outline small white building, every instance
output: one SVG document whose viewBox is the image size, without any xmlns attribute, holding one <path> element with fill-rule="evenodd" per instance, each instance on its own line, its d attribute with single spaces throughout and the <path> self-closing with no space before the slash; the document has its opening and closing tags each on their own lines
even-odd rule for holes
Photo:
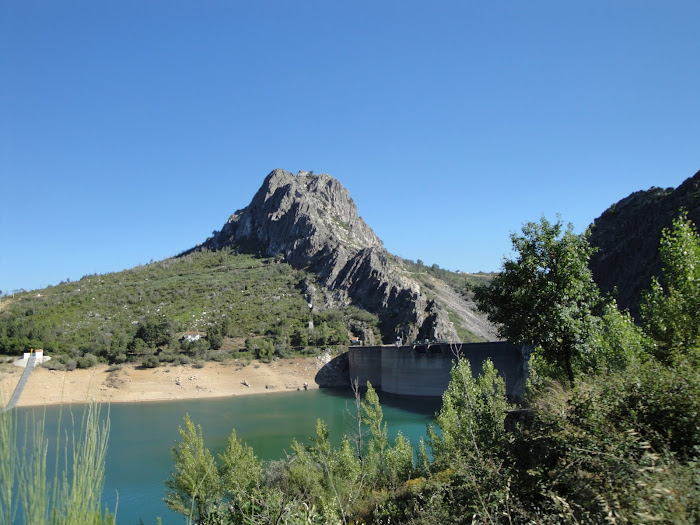
<svg viewBox="0 0 700 525">
<path fill-rule="evenodd" d="M 184 333 L 180 340 L 182 341 L 189 342 L 193 342 L 198 340 L 204 335 L 198 332 L 190 331 Z"/>
<path fill-rule="evenodd" d="M 50 360 L 52 358 L 49 356 L 45 356 L 43 349 L 32 350 L 32 351 L 23 353 L 23 358 L 18 360 L 14 361 L 14 365 L 19 367 L 26 368 L 30 357 L 33 354 L 35 354 L 36 358 L 34 366 L 38 365 Z"/>
</svg>

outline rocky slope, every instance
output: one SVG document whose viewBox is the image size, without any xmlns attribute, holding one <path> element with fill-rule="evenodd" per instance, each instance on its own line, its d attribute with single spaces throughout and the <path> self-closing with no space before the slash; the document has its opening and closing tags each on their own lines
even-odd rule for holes
<svg viewBox="0 0 700 525">
<path fill-rule="evenodd" d="M 391 342 L 398 337 L 405 342 L 415 339 L 439 339 L 458 341 L 458 336 L 447 312 L 438 301 L 428 300 L 417 282 L 404 272 L 371 229 L 358 215 L 356 206 L 345 188 L 335 179 L 327 174 L 315 175 L 303 171 L 295 175 L 282 170 L 275 170 L 269 174 L 249 205 L 233 214 L 221 230 L 196 249 L 219 249 L 232 246 L 241 251 L 256 251 L 268 256 L 279 255 L 294 267 L 312 270 L 318 277 L 317 283 L 307 282 L 305 293 L 315 307 L 321 300 L 326 307 L 353 304 L 379 315 L 383 340 Z M 476 336 L 485 339 L 493 338 L 490 330 L 481 330 Z M 469 318 L 480 315 L 470 311 Z"/>
<path fill-rule="evenodd" d="M 696 225 L 700 225 L 700 171 L 676 188 L 663 189 L 654 187 L 648 190 L 635 192 L 612 206 L 593 222 L 590 243 L 599 250 L 591 259 L 590 267 L 602 292 L 607 293 L 617 289 L 616 297 L 620 307 L 629 308 L 633 315 L 638 316 L 638 307 L 643 291 L 649 289 L 652 276 L 662 276 L 658 252 L 662 229 L 669 227 L 681 208 L 685 208 L 690 218 Z"/>
<path fill-rule="evenodd" d="M 467 331 L 476 336 L 474 341 L 481 340 L 494 341 L 498 339 L 497 330 L 495 326 L 482 314 L 478 312 L 476 304 L 471 297 L 466 297 L 460 293 L 443 281 L 430 275 L 426 274 L 423 278 L 430 286 L 432 293 L 439 304 L 450 312 L 458 319 L 461 326 Z M 462 342 L 473 342 L 462 336 Z"/>
</svg>

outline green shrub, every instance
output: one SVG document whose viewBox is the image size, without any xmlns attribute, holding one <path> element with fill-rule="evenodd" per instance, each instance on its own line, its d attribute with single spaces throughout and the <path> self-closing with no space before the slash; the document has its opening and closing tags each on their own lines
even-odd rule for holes
<svg viewBox="0 0 700 525">
<path fill-rule="evenodd" d="M 273 344 L 271 340 L 265 339 L 261 339 L 256 342 L 256 357 L 260 360 L 264 362 L 270 362 L 274 354 L 275 349 Z"/>
<path fill-rule="evenodd" d="M 92 367 L 98 364 L 98 360 L 96 356 L 92 354 L 88 353 L 82 357 L 77 360 L 77 367 L 83 369 L 87 369 Z"/>
<path fill-rule="evenodd" d="M 185 365 L 189 364 L 193 361 L 192 360 L 189 356 L 180 354 L 173 359 L 173 364 L 176 365 Z"/>
<path fill-rule="evenodd" d="M 161 363 L 173 363 L 177 357 L 177 354 L 172 353 L 169 351 L 163 351 L 158 354 L 158 358 Z"/>
<path fill-rule="evenodd" d="M 153 355 L 154 356 L 146 356 L 142 361 L 141 366 L 144 368 L 154 368 L 158 367 L 160 363 L 159 358 Z"/>
<path fill-rule="evenodd" d="M 603 390 L 601 394 L 602 401 L 595 400 L 602 406 L 596 408 L 600 411 L 609 406 L 609 419 L 616 422 L 619 430 L 633 429 L 657 451 L 669 450 L 683 460 L 698 458 L 700 441 L 700 372 L 693 363 L 681 360 L 669 368 L 653 360 L 636 369 L 627 369 L 618 383 L 610 381 L 602 381 Z"/>
<path fill-rule="evenodd" d="M 620 373 L 587 378 L 569 392 L 562 388 L 543 390 L 533 406 L 529 421 L 514 433 L 510 453 L 511 501 L 519 501 L 518 509 L 538 508 L 537 520 L 597 523 L 605 521 L 625 523 L 650 522 L 677 523 L 693 522 L 700 514 L 700 479 L 690 483 L 696 465 L 697 445 L 698 417 L 698 371 L 665 370 L 655 362 L 637 369 L 629 368 Z M 673 386 L 675 376 L 679 378 L 679 389 Z"/>
</svg>

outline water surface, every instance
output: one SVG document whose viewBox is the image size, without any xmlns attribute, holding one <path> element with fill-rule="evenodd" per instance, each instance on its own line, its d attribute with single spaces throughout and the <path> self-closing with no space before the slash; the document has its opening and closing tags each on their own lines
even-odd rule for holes
<svg viewBox="0 0 700 525">
<path fill-rule="evenodd" d="M 334 390 L 306 391 L 208 399 L 127 404 L 114 404 L 109 407 L 111 428 L 106 466 L 106 479 L 103 502 L 112 512 L 117 508 L 117 524 L 122 525 L 138 524 L 141 519 L 145 525 L 155 524 L 157 517 L 161 517 L 164 524 L 185 524 L 185 518 L 169 510 L 163 502 L 164 484 L 172 469 L 171 448 L 179 437 L 177 430 L 187 412 L 195 424 L 202 426 L 206 446 L 215 454 L 222 452 L 233 427 L 239 437 L 252 446 L 259 457 L 266 460 L 283 458 L 294 438 L 305 443 L 314 434 L 317 417 L 328 422 L 332 440 L 338 443 L 343 433 L 351 434 L 355 421 L 352 416 L 355 404 L 350 392 Z M 420 437 L 425 435 L 426 426 L 439 406 L 440 398 L 408 397 L 380 394 L 385 419 L 388 423 L 390 439 L 400 430 L 416 447 Z M 48 407 L 46 414 L 47 438 L 55 437 L 59 407 Z M 82 411 L 82 405 L 70 405 L 78 422 Z M 36 409 L 19 409 L 20 420 L 24 420 L 24 414 Z M 67 420 L 64 407 L 64 427 Z"/>
</svg>

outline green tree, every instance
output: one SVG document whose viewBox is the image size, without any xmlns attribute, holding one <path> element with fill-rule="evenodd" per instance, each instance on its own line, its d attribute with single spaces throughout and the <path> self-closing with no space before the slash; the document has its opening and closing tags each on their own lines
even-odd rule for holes
<svg viewBox="0 0 700 525">
<path fill-rule="evenodd" d="M 628 311 L 621 312 L 618 308 L 616 301 L 612 300 L 604 305 L 600 318 L 601 325 L 599 332 L 595 338 L 595 353 L 580 356 L 580 360 L 585 368 L 608 372 L 624 370 L 633 364 L 643 361 L 649 354 L 649 349 L 651 345 L 651 341 L 635 323 Z"/>
<path fill-rule="evenodd" d="M 320 347 L 324 346 L 329 343 L 329 339 L 332 335 L 332 331 L 325 321 L 317 324 L 314 329 L 312 334 L 314 346 Z"/>
<path fill-rule="evenodd" d="M 272 358 L 274 354 L 274 346 L 273 342 L 268 339 L 263 338 L 257 343 L 256 357 L 264 362 L 269 362 Z"/>
<path fill-rule="evenodd" d="M 243 509 L 251 498 L 254 490 L 260 485 L 263 476 L 262 465 L 256 456 L 252 448 L 238 439 L 234 429 L 227 440 L 227 448 L 219 457 L 221 464 L 219 471 L 224 494 L 227 501 L 236 508 Z"/>
<path fill-rule="evenodd" d="M 657 357 L 666 361 L 670 354 L 679 352 L 683 353 L 700 347 L 700 236 L 684 210 L 673 222 L 672 229 L 663 229 L 659 252 L 663 268 L 663 284 L 654 276 L 651 289 L 645 296 L 641 306 L 641 315 L 645 330 L 657 343 Z"/>
<path fill-rule="evenodd" d="M 187 352 L 192 358 L 197 359 L 203 359 L 207 357 L 207 353 L 210 349 L 210 345 L 207 339 L 200 338 L 199 340 L 193 341 L 184 342 L 181 346 L 183 350 Z"/>
<path fill-rule="evenodd" d="M 170 335 L 170 326 L 168 320 L 163 316 L 154 316 L 147 319 L 145 323 L 141 324 L 138 328 L 135 337 L 141 339 L 150 346 L 158 346 L 165 345 L 168 343 Z"/>
<path fill-rule="evenodd" d="M 511 241 L 517 258 L 504 260 L 502 272 L 488 285 L 477 287 L 475 296 L 478 306 L 498 328 L 500 336 L 513 341 L 533 345 L 543 358 L 563 371 L 573 386 L 574 380 L 573 362 L 578 356 L 591 350 L 589 344 L 597 329 L 598 320 L 593 311 L 603 305 L 588 264 L 592 249 L 587 240 L 587 234 L 576 235 L 570 223 L 565 230 L 560 220 L 553 224 L 543 217 L 539 223 L 530 222 L 524 225 L 521 234 L 511 234 Z"/>
<path fill-rule="evenodd" d="M 307 327 L 300 324 L 295 324 L 292 329 L 290 337 L 290 341 L 293 346 L 300 347 L 306 347 L 309 343 L 309 332 Z"/>
<path fill-rule="evenodd" d="M 207 334 L 207 341 L 209 342 L 210 348 L 216 350 L 220 349 L 223 344 L 224 338 L 224 333 L 220 325 L 213 325 L 208 329 Z"/>
<path fill-rule="evenodd" d="M 108 354 L 109 360 L 113 362 L 119 354 L 125 353 L 127 348 L 127 337 L 124 333 L 120 332 L 115 332 L 112 336 L 110 342 L 110 348 Z"/>
<path fill-rule="evenodd" d="M 220 326 L 223 336 L 231 337 L 233 334 L 234 327 L 229 317 L 226 316 L 222 318 Z"/>
<path fill-rule="evenodd" d="M 204 521 L 209 515 L 213 513 L 222 496 L 221 482 L 219 473 L 214 458 L 204 444 L 201 426 L 195 426 L 187 414 L 184 419 L 184 427 L 177 428 L 182 440 L 171 448 L 176 471 L 171 472 L 171 477 L 165 482 L 166 490 L 165 502 L 173 511 L 192 517 L 195 522 Z"/>
<path fill-rule="evenodd" d="M 131 351 L 140 356 L 143 355 L 147 355 L 152 352 L 153 349 L 149 347 L 143 339 L 136 337 L 130 343 L 128 347 Z"/>
<path fill-rule="evenodd" d="M 312 505 L 317 505 L 325 516 L 327 523 L 348 523 L 348 515 L 351 507 L 361 495 L 363 488 L 363 472 L 355 449 L 347 436 L 343 437 L 339 448 L 333 448 L 330 442 L 327 424 L 319 418 L 316 425 L 316 435 L 310 438 L 310 444 L 305 446 L 294 440 L 291 448 L 294 453 L 293 460 L 289 462 L 286 472 L 287 482 L 297 498 L 307 499 Z"/>
<path fill-rule="evenodd" d="M 439 433 L 433 428 L 429 429 L 428 435 L 435 459 L 435 466 L 439 469 L 450 468 L 467 458 L 470 463 L 486 457 L 494 457 L 504 450 L 505 439 L 504 420 L 506 412 L 513 407 L 507 402 L 504 379 L 499 376 L 491 361 L 483 361 L 482 372 L 477 379 L 473 377 L 469 361 L 461 358 L 452 369 L 450 382 L 443 398 L 443 404 L 436 418 Z"/>
<path fill-rule="evenodd" d="M 253 353 L 257 351 L 259 347 L 258 345 L 258 341 L 254 338 L 249 337 L 245 339 L 245 347 L 247 352 Z"/>
<path fill-rule="evenodd" d="M 508 473 L 506 464 L 508 439 L 504 426 L 505 413 L 512 408 L 507 402 L 504 381 L 498 374 L 490 360 L 484 362 L 480 376 L 474 379 L 468 359 L 460 359 L 452 369 L 450 383 L 443 397 L 442 407 L 436 417 L 437 429 L 431 426 L 428 430 L 428 438 L 434 457 L 430 470 L 436 483 L 435 493 L 445 493 L 445 502 L 439 512 L 447 512 L 447 517 L 438 520 L 434 517 L 427 522 L 439 521 L 444 522 L 461 521 L 461 516 L 474 516 L 473 523 L 496 523 L 493 517 L 503 513 L 505 509 L 504 501 L 508 488 Z"/>
<path fill-rule="evenodd" d="M 364 416 L 363 421 L 369 428 L 369 432 L 370 438 L 367 446 L 367 450 L 363 452 L 363 460 L 364 466 L 369 475 L 370 479 L 376 482 L 380 480 L 385 469 L 386 465 L 386 452 L 388 441 L 388 429 L 387 424 L 383 419 L 383 412 L 376 392 L 368 381 L 365 397 L 361 404 L 361 409 Z"/>
</svg>

